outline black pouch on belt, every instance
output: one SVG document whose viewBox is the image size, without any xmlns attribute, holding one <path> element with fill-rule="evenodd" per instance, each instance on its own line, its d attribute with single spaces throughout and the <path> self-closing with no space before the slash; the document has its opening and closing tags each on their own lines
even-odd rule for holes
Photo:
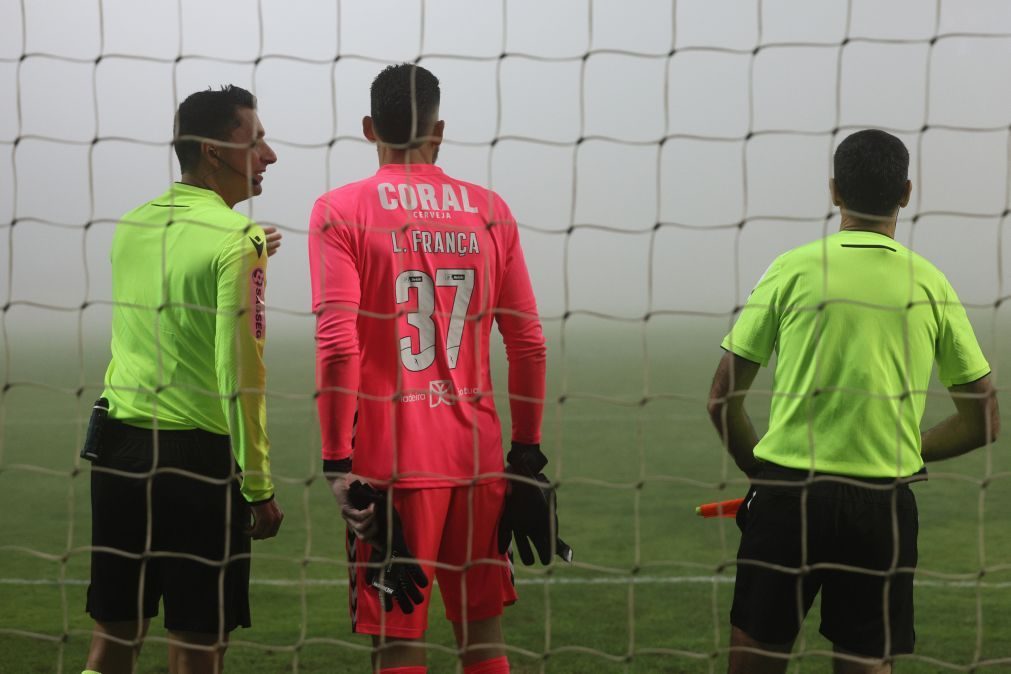
<svg viewBox="0 0 1011 674">
<path fill-rule="evenodd" d="M 100 454 L 101 438 L 108 418 L 109 402 L 105 397 L 99 399 L 94 403 L 86 435 L 84 444 L 80 453 L 80 457 L 90 461 L 94 461 L 98 459 Z"/>
</svg>

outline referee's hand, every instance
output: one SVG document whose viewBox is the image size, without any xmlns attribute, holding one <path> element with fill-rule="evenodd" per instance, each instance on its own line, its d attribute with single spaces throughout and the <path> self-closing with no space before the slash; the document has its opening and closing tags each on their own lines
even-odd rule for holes
<svg viewBox="0 0 1011 674">
<path fill-rule="evenodd" d="M 278 231 L 277 227 L 268 225 L 263 227 L 266 237 L 266 246 L 268 257 L 274 255 L 281 246 L 282 233 Z"/>
<path fill-rule="evenodd" d="M 277 502 L 276 497 L 267 501 L 257 504 L 251 504 L 252 523 L 247 527 L 247 533 L 252 539 L 257 540 L 267 539 L 276 536 L 283 520 L 284 514 Z"/>
</svg>

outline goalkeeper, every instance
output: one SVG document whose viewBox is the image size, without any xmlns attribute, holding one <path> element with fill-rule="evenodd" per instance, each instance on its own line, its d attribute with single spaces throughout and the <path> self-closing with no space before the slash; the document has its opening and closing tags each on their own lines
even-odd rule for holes
<svg viewBox="0 0 1011 674">
<path fill-rule="evenodd" d="M 379 670 L 410 674 L 425 671 L 424 639 L 432 580 L 436 577 L 460 650 L 464 672 L 508 672 L 499 616 L 517 597 L 505 552 L 514 533 L 525 564 L 534 562 L 527 538 L 532 540 L 543 564 L 564 547 L 554 537 L 553 496 L 540 474 L 546 461 L 539 447 L 545 380 L 546 347 L 515 221 L 503 199 L 486 189 L 451 178 L 435 165 L 445 125 L 438 118 L 440 95 L 438 79 L 424 68 L 403 63 L 383 70 L 371 85 L 371 115 L 363 119 L 363 135 L 377 146 L 379 169 L 376 175 L 323 194 L 315 203 L 310 220 L 309 259 L 317 326 L 317 382 L 324 468 L 347 525 L 352 631 L 374 636 L 373 665 Z M 513 442 L 506 471 L 523 479 L 504 480 L 501 429 L 494 402 L 489 364 L 489 342 L 493 319 L 503 336 L 508 360 Z M 368 484 L 344 476 L 352 471 Z"/>
<path fill-rule="evenodd" d="M 722 347 L 726 350 L 715 375 L 708 411 L 736 465 L 755 482 L 737 517 L 742 531 L 731 619 L 730 673 L 784 672 L 801 622 L 821 591 L 821 632 L 834 646 L 836 672 L 891 672 L 891 656 L 914 651 L 913 572 L 917 563 L 918 506 L 908 483 L 926 478 L 924 463 L 958 456 L 995 440 L 999 429 L 998 407 L 987 364 L 954 289 L 937 267 L 894 240 L 897 212 L 910 201 L 909 153 L 899 139 L 879 130 L 865 130 L 846 137 L 835 152 L 831 197 L 841 211 L 840 232 L 780 255 L 763 275 Z M 759 440 L 744 407 L 743 400 L 760 366 L 766 365 L 775 350 L 777 361 L 768 432 Z M 934 361 L 957 412 L 923 434 L 919 429 Z"/>
<path fill-rule="evenodd" d="M 93 460 L 91 483 L 93 553 L 86 609 L 95 621 L 88 667 L 103 674 L 131 672 L 150 621 L 163 599 L 171 672 L 219 672 L 230 630 L 251 625 L 248 596 L 250 540 L 274 537 L 284 516 L 273 495 L 265 422 L 264 309 L 267 257 L 279 246 L 279 233 L 264 230 L 231 207 L 261 192 L 264 170 L 277 160 L 256 113 L 254 97 L 244 89 L 232 86 L 193 94 L 178 107 L 175 149 L 183 175 L 166 193 L 126 214 L 117 226 L 112 246 L 112 358 L 105 377 L 106 418 L 96 409 L 82 456 Z"/>
</svg>

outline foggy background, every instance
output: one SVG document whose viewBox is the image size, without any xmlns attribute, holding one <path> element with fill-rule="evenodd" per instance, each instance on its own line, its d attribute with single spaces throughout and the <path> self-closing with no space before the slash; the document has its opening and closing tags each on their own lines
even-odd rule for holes
<svg viewBox="0 0 1011 674">
<path fill-rule="evenodd" d="M 887 128 L 904 139 L 912 155 L 913 202 L 902 213 L 898 238 L 936 263 L 949 277 L 976 321 L 996 318 L 1009 281 L 1003 230 L 1009 203 L 1009 127 L 1011 119 L 1011 4 L 1003 0 L 681 0 L 676 2 L 616 0 L 213 0 L 25 0 L 0 0 L 0 294 L 4 299 L 8 380 L 33 378 L 23 358 L 41 342 L 66 352 L 107 343 L 110 293 L 109 247 L 116 218 L 163 192 L 179 173 L 170 144 L 175 106 L 190 92 L 230 82 L 258 95 L 259 113 L 279 160 L 266 172 L 263 195 L 236 208 L 285 231 L 284 247 L 270 262 L 267 297 L 271 334 L 301 335 L 312 349 L 306 231 L 311 204 L 325 190 L 370 175 L 378 168 L 375 152 L 359 133 L 372 78 L 388 63 L 417 60 L 441 79 L 446 138 L 438 163 L 452 176 L 490 186 L 502 194 L 516 215 L 541 311 L 548 320 L 584 310 L 633 321 L 652 311 L 706 312 L 723 317 L 724 325 L 776 254 L 838 228 L 826 192 L 834 146 L 851 131 L 868 126 Z"/>
</svg>

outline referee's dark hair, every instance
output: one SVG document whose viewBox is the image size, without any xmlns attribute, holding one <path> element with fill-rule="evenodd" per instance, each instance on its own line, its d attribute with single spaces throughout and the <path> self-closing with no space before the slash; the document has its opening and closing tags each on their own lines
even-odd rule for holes
<svg viewBox="0 0 1011 674">
<path fill-rule="evenodd" d="M 902 141 L 887 132 L 875 129 L 868 129 L 853 134 L 844 139 L 837 148 L 834 157 L 834 178 L 838 194 L 846 208 L 856 214 L 883 216 L 891 215 L 897 208 L 905 190 L 905 184 L 908 179 L 909 153 Z"/>
<path fill-rule="evenodd" d="M 371 87 L 371 115 L 375 131 L 381 140 L 387 143 L 412 148 L 422 145 L 431 126 L 436 120 L 440 99 L 439 80 L 428 70 L 415 64 L 404 63 L 386 67 L 373 81 Z"/>
<path fill-rule="evenodd" d="M 180 105 L 175 118 L 174 148 L 182 173 L 194 169 L 200 161 L 200 141 L 189 139 L 182 139 L 183 136 L 195 136 L 226 141 L 231 131 L 241 125 L 235 111 L 240 108 L 256 109 L 256 98 L 248 90 L 230 84 L 222 85 L 217 91 L 210 88 L 195 93 L 186 98 Z"/>
</svg>

